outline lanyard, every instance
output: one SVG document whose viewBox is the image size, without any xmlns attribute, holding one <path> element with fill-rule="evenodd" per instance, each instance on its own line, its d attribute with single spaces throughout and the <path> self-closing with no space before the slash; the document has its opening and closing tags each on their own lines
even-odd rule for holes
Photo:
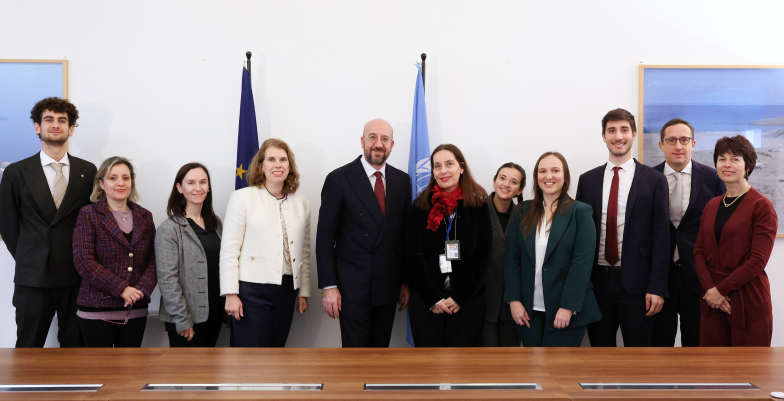
<svg viewBox="0 0 784 401">
<path fill-rule="evenodd" d="M 446 231 L 446 241 L 449 241 L 449 234 L 451 230 L 453 222 L 456 220 L 456 214 L 455 212 L 455 216 L 453 219 L 451 216 L 447 216 L 448 223 Z M 456 230 L 456 222 L 455 224 L 455 232 Z M 455 233 L 455 237 L 456 239 L 456 235 Z"/>
</svg>

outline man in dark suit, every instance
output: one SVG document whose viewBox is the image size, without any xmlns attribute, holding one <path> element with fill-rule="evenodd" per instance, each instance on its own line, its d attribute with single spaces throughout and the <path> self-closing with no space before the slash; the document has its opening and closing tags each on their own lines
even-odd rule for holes
<svg viewBox="0 0 784 401">
<path fill-rule="evenodd" d="M 333 318 L 339 318 L 343 347 L 388 347 L 395 315 L 395 304 L 400 305 L 399 312 L 407 306 L 409 293 L 402 276 L 404 259 L 402 233 L 411 205 L 411 188 L 409 175 L 385 163 L 394 145 L 392 128 L 385 120 L 375 119 L 365 125 L 361 142 L 364 154 L 352 162 L 331 172 L 326 178 L 322 192 L 317 232 L 316 249 L 319 288 L 323 289 L 322 302 L 326 313 Z"/>
<path fill-rule="evenodd" d="M 661 311 L 667 292 L 669 238 L 669 204 L 667 180 L 661 173 L 634 160 L 631 153 L 632 144 L 637 135 L 634 116 L 626 110 L 616 109 L 607 113 L 602 121 L 602 137 L 609 151 L 609 163 L 580 175 L 576 199 L 592 206 L 597 232 L 597 255 L 591 279 L 602 316 L 600 321 L 589 325 L 588 334 L 592 346 L 616 346 L 616 334 L 620 325 L 624 346 L 651 346 L 653 316 Z"/>
<path fill-rule="evenodd" d="M 83 344 L 76 316 L 76 302 L 81 280 L 74 267 L 72 244 L 74 228 L 80 208 L 88 203 L 97 169 L 93 164 L 67 154 L 67 141 L 73 134 L 78 114 L 76 107 L 67 100 L 56 98 L 46 98 L 37 103 L 31 111 L 31 117 L 42 144 L 41 152 L 31 157 L 9 165 L 4 172 L 0 188 L 0 234 L 15 261 L 15 268 L 13 304 L 16 309 L 17 339 L 16 347 L 43 347 L 53 318 L 57 314 L 59 326 L 58 339 L 61 347 L 77 347 Z"/>
<path fill-rule="evenodd" d="M 708 201 L 727 192 L 724 183 L 718 178 L 716 170 L 692 160 L 691 156 L 695 146 L 694 129 L 687 121 L 677 118 L 667 122 L 661 129 L 659 146 L 665 156 L 666 161 L 653 168 L 667 176 L 670 199 L 670 222 L 669 226 L 670 238 L 668 287 L 669 295 L 661 312 L 654 316 L 652 346 L 674 346 L 678 327 L 678 317 L 680 314 L 681 342 L 682 346 L 700 346 L 700 301 L 701 285 L 696 272 L 693 253 L 700 226 L 701 215 Z"/>
</svg>

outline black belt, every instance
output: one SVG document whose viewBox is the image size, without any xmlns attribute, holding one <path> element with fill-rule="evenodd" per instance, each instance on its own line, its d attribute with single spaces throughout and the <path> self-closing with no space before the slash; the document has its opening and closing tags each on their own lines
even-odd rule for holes
<svg viewBox="0 0 784 401">
<path fill-rule="evenodd" d="M 608 274 L 619 274 L 621 270 L 621 266 L 614 266 L 598 265 L 598 264 L 594 266 L 593 270 L 597 272 Z"/>
</svg>

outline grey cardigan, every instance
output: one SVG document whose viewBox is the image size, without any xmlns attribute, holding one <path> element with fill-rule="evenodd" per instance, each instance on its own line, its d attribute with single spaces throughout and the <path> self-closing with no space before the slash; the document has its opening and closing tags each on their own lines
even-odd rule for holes
<svg viewBox="0 0 784 401">
<path fill-rule="evenodd" d="M 159 311 L 159 318 L 165 322 L 174 323 L 178 332 L 192 328 L 194 324 L 207 321 L 209 314 L 208 289 L 207 276 L 208 272 L 206 254 L 197 235 L 184 216 L 172 216 L 161 224 L 156 233 L 155 244 L 155 253 L 158 282 L 161 294 L 161 301 Z M 222 233 L 222 225 L 219 218 L 216 233 L 221 237 Z"/>
</svg>

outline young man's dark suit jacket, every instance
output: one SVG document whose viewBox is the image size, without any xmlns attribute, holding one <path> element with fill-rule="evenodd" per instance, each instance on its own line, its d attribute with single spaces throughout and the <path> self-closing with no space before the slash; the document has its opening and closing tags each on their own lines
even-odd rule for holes
<svg viewBox="0 0 784 401">
<path fill-rule="evenodd" d="M 670 255 L 669 250 L 669 192 L 666 177 L 652 168 L 635 161 L 635 171 L 626 206 L 621 262 L 621 277 L 624 288 L 628 293 L 638 295 L 651 294 L 666 297 Z M 585 173 L 580 176 L 575 200 L 589 204 L 593 209 L 593 216 L 597 234 L 596 255 L 593 262 L 597 263 L 602 213 L 602 199 L 605 164 Z"/>
<path fill-rule="evenodd" d="M 92 164 L 69 154 L 70 171 L 67 189 L 59 209 L 55 205 L 41 162 L 40 153 L 10 165 L 5 169 L 0 187 L 0 234 L 15 262 L 15 291 L 14 300 L 17 318 L 17 347 L 43 347 L 49 327 L 45 321 L 33 322 L 29 320 L 43 319 L 35 315 L 48 315 L 49 324 L 55 311 L 31 310 L 35 305 L 23 296 L 30 289 L 60 289 L 72 286 L 77 292 L 82 280 L 74 268 L 72 252 L 73 231 L 80 208 L 88 204 L 97 168 Z M 58 313 L 60 328 L 58 336 L 61 346 L 76 346 L 82 343 L 77 325 L 75 333 L 65 316 L 60 316 L 61 309 Z M 73 314 L 76 310 L 76 300 L 73 296 Z M 71 318 L 76 326 L 76 315 Z"/>
<path fill-rule="evenodd" d="M 691 189 L 688 206 L 677 229 L 676 229 L 670 220 L 669 227 L 670 237 L 669 260 L 673 259 L 676 243 L 679 248 L 679 259 L 683 267 L 683 275 L 690 291 L 695 294 L 700 294 L 702 289 L 695 267 L 693 252 L 700 226 L 700 219 L 706 204 L 715 197 L 723 195 L 726 191 L 725 184 L 718 177 L 715 169 L 692 160 L 692 166 Z M 663 173 L 666 161 L 652 168 Z"/>
<path fill-rule="evenodd" d="M 408 174 L 386 164 L 386 216 L 383 213 L 359 157 L 352 162 L 333 171 L 326 177 L 322 192 L 316 243 L 316 251 L 319 289 L 336 285 L 341 294 L 343 310 L 347 304 L 370 306 L 394 305 L 399 299 L 403 273 L 404 254 L 402 233 L 411 205 L 411 188 Z M 344 346 L 369 346 L 365 344 L 347 344 L 346 334 L 353 338 L 352 333 L 343 333 L 347 328 L 341 321 L 341 328 Z M 394 318 L 392 314 L 387 335 L 387 346 Z"/>
</svg>

